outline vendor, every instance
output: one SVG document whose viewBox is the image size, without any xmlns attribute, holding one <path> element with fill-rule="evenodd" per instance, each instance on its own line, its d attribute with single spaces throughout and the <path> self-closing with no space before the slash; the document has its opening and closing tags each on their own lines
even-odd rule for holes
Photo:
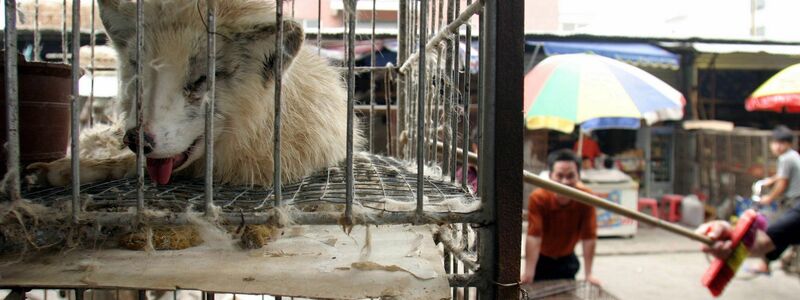
<svg viewBox="0 0 800 300">
<path fill-rule="evenodd" d="M 583 248 L 584 266 L 586 280 L 597 285 L 600 282 L 591 275 L 597 235 L 596 211 L 593 207 L 573 200 L 544 189 L 539 188 L 532 192 L 529 198 L 528 215 L 528 229 L 525 244 L 525 266 L 520 280 L 524 283 L 543 280 L 574 279 L 580 267 L 580 263 L 574 252 L 576 244 L 580 241 Z M 550 180 L 591 193 L 580 184 L 580 160 L 572 151 L 564 149 L 551 153 L 548 157 L 548 164 Z"/>
<path fill-rule="evenodd" d="M 593 139 L 592 139 L 591 135 L 585 132 L 578 133 L 581 135 L 575 143 L 573 149 L 576 153 L 580 152 L 580 157 L 583 163 L 582 168 L 587 169 L 593 168 L 596 166 L 594 164 L 597 157 L 601 156 L 603 154 L 600 149 L 599 144 Z"/>
</svg>

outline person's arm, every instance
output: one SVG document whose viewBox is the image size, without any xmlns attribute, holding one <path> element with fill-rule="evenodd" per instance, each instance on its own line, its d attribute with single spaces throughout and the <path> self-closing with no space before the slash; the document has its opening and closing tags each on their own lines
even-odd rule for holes
<svg viewBox="0 0 800 300">
<path fill-rule="evenodd" d="M 533 282 L 533 278 L 535 274 L 536 267 L 538 260 L 541 247 L 541 237 L 537 237 L 528 235 L 526 237 L 525 258 L 525 267 L 522 275 L 520 279 L 521 283 L 529 283 Z"/>
<path fill-rule="evenodd" d="M 593 260 L 595 253 L 596 243 L 596 239 L 587 239 L 581 241 L 583 251 L 584 265 L 585 275 L 586 281 L 596 285 L 600 285 L 600 281 L 594 277 L 592 272 L 593 264 Z"/>
<path fill-rule="evenodd" d="M 764 187 L 768 187 L 772 185 L 777 179 L 779 178 L 774 175 L 763 179 L 763 185 Z"/>
<path fill-rule="evenodd" d="M 581 241 L 583 253 L 585 276 L 586 281 L 596 285 L 600 285 L 600 281 L 593 276 L 593 261 L 595 252 L 597 237 L 597 222 L 596 215 L 597 217 L 596 209 L 592 208 L 587 208 L 584 212 L 583 222 L 581 232 Z"/>
<path fill-rule="evenodd" d="M 731 226 L 728 222 L 722 221 L 713 221 L 702 225 L 696 230 L 697 233 L 706 235 L 716 242 L 711 246 L 704 245 L 702 250 L 720 259 L 727 259 L 733 251 L 733 247 L 729 237 L 732 230 Z M 760 229 L 756 231 L 753 243 L 749 248 L 749 256 L 754 257 L 762 257 L 773 250 L 775 246 L 772 240 L 764 231 Z"/>
<path fill-rule="evenodd" d="M 526 283 L 532 283 L 536 268 L 542 244 L 543 230 L 543 220 L 539 204 L 541 200 L 538 191 L 540 190 L 536 190 L 529 195 L 528 216 L 528 227 L 525 244 L 525 265 L 519 282 Z"/>
<path fill-rule="evenodd" d="M 762 197 L 760 203 L 765 205 L 769 205 L 776 199 L 783 195 L 786 189 L 788 184 L 788 179 L 784 178 L 777 177 L 772 181 L 773 187 L 770 193 L 766 196 Z"/>
</svg>

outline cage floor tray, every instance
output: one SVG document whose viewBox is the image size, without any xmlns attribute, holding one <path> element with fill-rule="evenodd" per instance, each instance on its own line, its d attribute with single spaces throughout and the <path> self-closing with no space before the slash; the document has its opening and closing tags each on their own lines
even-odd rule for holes
<svg viewBox="0 0 800 300">
<path fill-rule="evenodd" d="M 231 292 L 321 298 L 354 299 L 363 298 L 394 297 L 400 299 L 449 299 L 449 288 L 440 252 L 433 242 L 431 230 L 426 226 L 393 225 L 369 228 L 369 236 L 364 226 L 358 226 L 347 236 L 339 226 L 297 226 L 288 228 L 282 238 L 258 250 L 241 250 L 222 242 L 177 251 L 79 250 L 46 254 L 29 254 L 23 261 L 12 263 L 0 261 L 4 265 L 0 272 L 0 287 L 26 286 L 31 287 L 119 288 L 161 290 L 192 289 L 216 292 Z M 364 247 L 368 239 L 372 247 Z"/>
</svg>

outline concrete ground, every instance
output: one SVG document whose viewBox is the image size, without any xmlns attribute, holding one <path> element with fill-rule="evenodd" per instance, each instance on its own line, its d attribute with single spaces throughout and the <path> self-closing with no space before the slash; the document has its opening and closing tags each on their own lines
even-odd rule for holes
<svg viewBox="0 0 800 300">
<path fill-rule="evenodd" d="M 700 251 L 700 244 L 679 236 L 654 228 L 640 228 L 634 238 L 602 238 L 598 240 L 597 252 L 594 265 L 594 275 L 602 281 L 604 289 L 621 299 L 678 299 L 682 300 L 701 299 L 714 299 L 700 283 L 700 279 L 709 265 L 708 257 Z M 773 271 L 771 276 L 753 276 L 741 270 L 729 284 L 720 299 L 756 299 L 760 300 L 775 299 L 800 299 L 800 277 L 788 275 L 781 270 L 779 261 L 771 264 Z M 578 273 L 578 279 L 583 278 L 583 269 Z M 750 258 L 745 265 L 754 261 Z"/>
</svg>

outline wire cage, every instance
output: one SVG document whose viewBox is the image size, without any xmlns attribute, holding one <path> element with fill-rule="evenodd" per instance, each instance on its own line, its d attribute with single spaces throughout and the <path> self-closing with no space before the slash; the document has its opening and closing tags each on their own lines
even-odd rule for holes
<svg viewBox="0 0 800 300">
<path fill-rule="evenodd" d="M 522 127 L 523 1 L 457 0 L 342 1 L 344 26 L 337 30 L 322 30 L 322 0 L 315 1 L 319 15 L 316 28 L 305 26 L 305 45 L 317 46 L 320 54 L 324 40 L 342 39 L 345 51 L 341 66 L 347 95 L 347 125 L 346 158 L 341 163 L 318 170 L 296 182 L 282 182 L 281 145 L 292 141 L 282 140 L 285 92 L 282 88 L 284 55 L 274 55 L 274 97 L 273 140 L 264 142 L 264 147 L 273 147 L 273 186 L 229 185 L 214 182 L 215 115 L 219 59 L 217 51 L 205 51 L 206 73 L 204 112 L 204 177 L 176 179 L 168 185 L 155 185 L 147 179 L 142 107 L 144 92 L 143 71 L 146 63 L 138 58 L 148 46 L 144 26 L 146 1 L 135 1 L 135 42 L 132 53 L 135 137 L 135 176 L 90 183 L 70 180 L 67 187 L 43 187 L 30 183 L 20 160 L 20 106 L 18 40 L 30 37 L 18 33 L 21 4 L 34 6 L 32 61 L 43 60 L 39 13 L 40 1 L 6 1 L 4 38 L 7 121 L 6 172 L 0 204 L 0 264 L 17 270 L 34 269 L 39 256 L 19 256 L 20 249 L 44 252 L 49 247 L 62 247 L 55 256 L 65 258 L 85 250 L 74 242 L 87 235 L 104 235 L 110 232 L 144 230 L 150 247 L 154 245 L 152 226 L 178 226 L 203 222 L 225 228 L 255 225 L 341 226 L 349 235 L 354 226 L 371 225 L 433 225 L 430 235 L 443 253 L 435 257 L 445 272 L 434 276 L 448 281 L 453 299 L 519 298 L 519 258 L 521 221 Z M 96 38 L 95 3 L 91 2 L 88 64 L 81 61 L 81 45 L 86 45 L 80 0 L 62 1 L 61 63 L 71 64 L 70 135 L 69 153 L 82 153 L 80 136 L 97 118 L 89 108 L 87 122 L 81 122 L 81 100 L 89 101 L 83 106 L 94 107 L 95 50 Z M 65 284 L 18 280 L 0 270 L 0 288 L 10 289 L 10 299 L 22 298 L 32 289 L 68 289 L 73 299 L 83 299 L 88 291 L 119 288 L 135 289 L 134 298 L 147 299 L 149 290 L 177 289 L 181 287 L 99 285 L 85 277 Z M 397 65 L 376 66 L 377 37 L 394 35 L 376 32 L 376 8 L 381 1 L 397 6 Z M 218 39 L 226 37 L 217 33 L 218 0 L 198 0 L 197 7 L 207 37 L 205 49 L 216 49 Z M 275 0 L 275 45 L 285 45 L 284 21 L 298 9 L 293 1 Z M 371 45 L 371 61 L 367 67 L 356 67 L 358 39 Z M 214 293 L 252 293 L 250 289 L 210 288 L 202 292 L 205 299 L 214 299 Z M 69 178 L 81 178 L 82 166 L 76 154 L 69 161 Z M 380 133 L 374 128 L 382 116 L 387 123 L 383 153 L 378 153 Z M 79 85 L 83 65 L 92 76 L 87 98 Z M 356 76 L 369 76 L 369 87 L 364 95 L 357 95 Z M 366 152 L 357 149 L 358 129 L 363 122 L 366 126 Z M 25 233 L 22 244 L 15 244 L 8 234 L 14 228 Z M 474 190 L 468 170 L 470 165 L 477 168 L 478 189 Z M 367 33 L 357 27 L 358 19 L 371 21 Z M 476 143 L 481 159 L 464 152 Z M 371 17 L 358 7 L 371 1 Z M 360 298 L 379 297 L 392 298 L 389 294 L 365 294 Z M 268 297 L 301 296 L 288 291 Z M 479 59 L 473 59 L 472 46 L 477 44 Z M 308 279 L 322 283 L 324 277 Z M 382 92 L 383 104 L 376 102 Z M 244 283 L 256 280 L 245 276 Z"/>
</svg>

